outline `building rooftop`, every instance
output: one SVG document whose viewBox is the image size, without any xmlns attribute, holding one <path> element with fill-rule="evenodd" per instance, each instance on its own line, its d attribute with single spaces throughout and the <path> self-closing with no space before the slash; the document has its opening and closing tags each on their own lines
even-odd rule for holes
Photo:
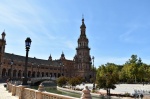
<svg viewBox="0 0 150 99">
<path fill-rule="evenodd" d="M 35 57 L 31 58 L 33 57 L 28 57 L 28 63 L 32 63 L 31 64 L 33 63 L 35 65 L 42 65 L 47 66 L 45 65 L 52 66 L 60 66 L 61 60 L 55 60 L 51 61 L 49 60 L 39 59 Z M 5 53 L 4 55 L 4 59 L 9 59 L 15 61 L 16 60 L 17 61 L 21 61 L 25 62 L 25 56 L 16 55 L 12 53 Z"/>
</svg>

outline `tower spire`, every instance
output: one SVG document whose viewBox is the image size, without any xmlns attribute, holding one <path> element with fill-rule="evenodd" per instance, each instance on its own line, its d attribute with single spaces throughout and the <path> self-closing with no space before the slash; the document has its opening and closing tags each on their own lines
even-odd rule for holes
<svg viewBox="0 0 150 99">
<path fill-rule="evenodd" d="M 82 24 L 85 28 L 84 19 L 84 15 L 82 15 Z"/>
<path fill-rule="evenodd" d="M 82 14 L 82 19 L 84 19 L 84 14 Z"/>
<path fill-rule="evenodd" d="M 6 35 L 5 30 L 4 28 L 4 30 L 1 35 L 2 35 L 2 39 L 4 40 Z"/>
<path fill-rule="evenodd" d="M 84 17 L 82 15 L 82 23 L 80 27 L 81 33 L 80 37 L 81 36 L 86 36 L 85 31 L 86 31 L 86 27 L 84 23 Z"/>
</svg>

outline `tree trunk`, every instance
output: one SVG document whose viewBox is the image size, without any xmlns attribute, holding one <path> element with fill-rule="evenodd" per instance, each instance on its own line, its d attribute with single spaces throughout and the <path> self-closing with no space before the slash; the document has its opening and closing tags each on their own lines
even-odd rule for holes
<svg viewBox="0 0 150 99">
<path fill-rule="evenodd" d="M 109 94 L 108 94 L 110 97 L 110 89 L 108 89 Z"/>
<path fill-rule="evenodd" d="M 109 91 L 107 87 L 107 97 L 109 95 Z"/>
<path fill-rule="evenodd" d="M 135 76 L 135 84 L 136 82 L 136 74 Z"/>
</svg>

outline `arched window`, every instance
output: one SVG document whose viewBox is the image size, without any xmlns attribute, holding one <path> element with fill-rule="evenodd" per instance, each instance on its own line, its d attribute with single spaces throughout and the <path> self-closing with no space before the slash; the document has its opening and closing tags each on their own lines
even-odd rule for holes
<svg viewBox="0 0 150 99">
<path fill-rule="evenodd" d="M 2 73 L 2 77 L 5 77 L 6 75 L 6 70 L 7 69 L 3 68 Z"/>
</svg>

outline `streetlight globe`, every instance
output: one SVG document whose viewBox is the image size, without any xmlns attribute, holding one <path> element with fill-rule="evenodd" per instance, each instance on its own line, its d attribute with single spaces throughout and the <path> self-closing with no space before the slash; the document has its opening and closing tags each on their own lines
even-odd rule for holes
<svg viewBox="0 0 150 99">
<path fill-rule="evenodd" d="M 30 38 L 28 36 L 26 40 L 25 39 L 25 44 L 26 48 L 30 48 L 31 42 L 32 42 Z"/>
</svg>

